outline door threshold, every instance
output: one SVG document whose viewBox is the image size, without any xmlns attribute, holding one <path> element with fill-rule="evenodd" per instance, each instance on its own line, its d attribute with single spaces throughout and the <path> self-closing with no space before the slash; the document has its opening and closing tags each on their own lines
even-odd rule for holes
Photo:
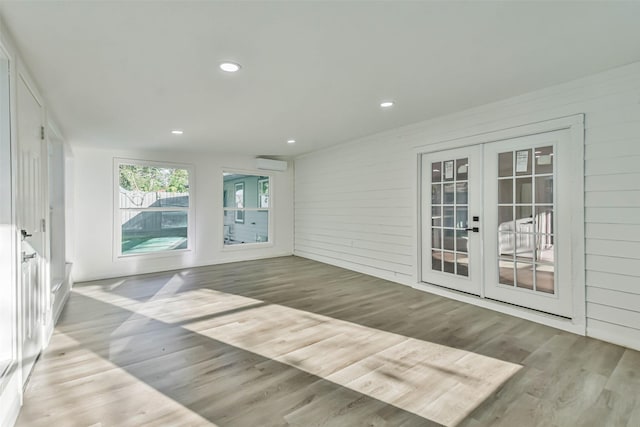
<svg viewBox="0 0 640 427">
<path fill-rule="evenodd" d="M 422 282 L 420 282 L 412 286 L 413 288 L 480 307 L 527 320 L 583 336 L 586 335 L 586 327 L 583 319 L 572 319 L 519 306 L 495 300 L 484 298 L 471 294 L 450 289 L 438 285 Z"/>
</svg>

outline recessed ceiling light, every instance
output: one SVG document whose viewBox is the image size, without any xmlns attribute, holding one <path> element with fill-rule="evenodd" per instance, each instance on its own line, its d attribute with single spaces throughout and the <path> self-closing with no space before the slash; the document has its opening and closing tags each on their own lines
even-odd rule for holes
<svg viewBox="0 0 640 427">
<path fill-rule="evenodd" d="M 172 130 L 171 133 L 177 135 L 181 135 L 185 132 L 182 130 Z"/>
<path fill-rule="evenodd" d="M 394 102 L 392 101 L 384 101 L 380 103 L 380 107 L 384 108 L 388 108 L 393 106 L 394 104 Z"/>
<path fill-rule="evenodd" d="M 220 69 L 226 72 L 233 73 L 239 71 L 240 67 L 240 65 L 232 62 L 224 62 L 220 64 Z"/>
<path fill-rule="evenodd" d="M 296 141 L 294 139 L 290 139 L 286 141 L 288 142 L 286 143 L 290 144 L 294 144 Z"/>
</svg>

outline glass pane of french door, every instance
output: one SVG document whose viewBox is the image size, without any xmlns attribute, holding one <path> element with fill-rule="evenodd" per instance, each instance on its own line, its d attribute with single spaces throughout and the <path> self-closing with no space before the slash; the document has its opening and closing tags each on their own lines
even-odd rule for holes
<svg viewBox="0 0 640 427">
<path fill-rule="evenodd" d="M 468 225 L 468 158 L 464 158 L 439 161 L 431 163 L 431 174 L 432 178 L 431 189 L 432 210 L 431 229 L 432 249 L 431 254 L 433 270 L 441 271 L 451 274 L 468 277 L 469 273 L 468 236 L 466 229 Z"/>
<path fill-rule="evenodd" d="M 553 189 L 554 179 L 553 163 L 554 149 L 552 145 L 518 150 L 510 150 L 498 153 L 497 177 L 498 235 L 498 243 L 499 284 L 526 289 L 536 292 L 555 293 L 555 282 L 554 278 L 555 264 L 553 224 Z"/>
</svg>

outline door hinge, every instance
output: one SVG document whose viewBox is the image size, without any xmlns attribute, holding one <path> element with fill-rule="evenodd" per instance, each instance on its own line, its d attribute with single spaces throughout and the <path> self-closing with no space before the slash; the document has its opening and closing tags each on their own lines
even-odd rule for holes
<svg viewBox="0 0 640 427">
<path fill-rule="evenodd" d="M 40 131 L 41 140 L 44 140 L 45 138 L 45 131 L 44 126 L 41 126 L 41 133 Z"/>
<path fill-rule="evenodd" d="M 46 221 L 43 217 L 43 219 L 41 219 L 41 230 L 42 232 L 46 232 Z"/>
</svg>

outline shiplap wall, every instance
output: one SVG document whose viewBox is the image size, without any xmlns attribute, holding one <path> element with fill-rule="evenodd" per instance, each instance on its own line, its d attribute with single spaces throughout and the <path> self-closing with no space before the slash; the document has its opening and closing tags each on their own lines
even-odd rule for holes
<svg viewBox="0 0 640 427">
<path fill-rule="evenodd" d="M 586 288 L 587 334 L 640 350 L 640 62 L 531 93 L 343 144 L 299 157 L 295 162 L 295 254 L 410 285 L 417 282 L 416 251 L 417 239 L 416 148 L 423 145 L 581 113 L 585 113 L 585 178 Z"/>
</svg>

